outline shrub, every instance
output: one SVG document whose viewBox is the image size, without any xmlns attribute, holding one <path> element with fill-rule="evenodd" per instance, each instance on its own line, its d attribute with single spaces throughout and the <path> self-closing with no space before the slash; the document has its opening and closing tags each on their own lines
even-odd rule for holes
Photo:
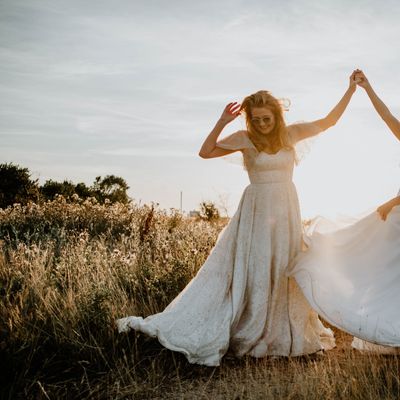
<svg viewBox="0 0 400 400">
<path fill-rule="evenodd" d="M 200 203 L 200 217 L 208 221 L 214 221 L 219 219 L 220 217 L 220 213 L 218 209 L 214 203 L 209 201 L 204 201 Z"/>
<path fill-rule="evenodd" d="M 26 204 L 30 201 L 38 201 L 39 197 L 39 189 L 37 180 L 32 180 L 28 169 L 19 166 L 12 163 L 7 163 L 3 164 L 0 164 L 0 208 L 5 208 L 14 204 L 15 203 Z"/>
</svg>

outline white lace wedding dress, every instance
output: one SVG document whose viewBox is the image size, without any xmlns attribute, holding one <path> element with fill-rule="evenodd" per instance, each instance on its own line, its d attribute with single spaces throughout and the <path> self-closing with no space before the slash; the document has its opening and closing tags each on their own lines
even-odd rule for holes
<svg viewBox="0 0 400 400">
<path fill-rule="evenodd" d="M 385 221 L 381 220 L 377 211 L 343 228 L 339 228 L 334 224 L 321 219 L 315 222 L 312 234 L 307 238 L 308 250 L 297 257 L 290 274 L 295 278 L 312 307 L 326 320 L 337 327 L 355 336 L 352 345 L 356 349 L 382 353 L 399 353 L 400 337 L 400 207 L 394 207 Z"/>
<path fill-rule="evenodd" d="M 205 263 L 187 286 L 163 312 L 146 318 L 128 317 L 116 321 L 120 332 L 134 329 L 158 338 L 161 344 L 172 350 L 182 352 L 190 362 L 213 366 L 219 365 L 221 358 L 229 349 L 239 357 L 247 354 L 256 357 L 273 356 L 295 356 L 307 354 L 334 347 L 334 338 L 331 330 L 324 327 L 320 321 L 316 312 L 312 310 L 294 279 L 286 277 L 287 267 L 300 250 L 302 231 L 298 200 L 292 178 L 294 150 L 282 150 L 275 154 L 258 152 L 248 137 L 246 131 L 239 131 L 220 141 L 218 147 L 242 151 L 251 183 L 245 189 L 236 213 L 220 234 L 216 244 Z"/>
</svg>

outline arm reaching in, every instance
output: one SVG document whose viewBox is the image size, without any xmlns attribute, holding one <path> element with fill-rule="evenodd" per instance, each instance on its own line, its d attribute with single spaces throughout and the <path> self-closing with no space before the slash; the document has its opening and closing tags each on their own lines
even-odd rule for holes
<svg viewBox="0 0 400 400">
<path fill-rule="evenodd" d="M 370 99 L 375 109 L 395 136 L 400 140 L 400 121 L 393 116 L 388 108 L 380 98 L 376 94 L 368 80 L 363 71 L 357 70 L 356 78 L 357 84 L 363 88 L 366 92 Z"/>
<path fill-rule="evenodd" d="M 220 118 L 213 129 L 207 137 L 202 146 L 199 152 L 199 156 L 206 159 L 220 157 L 232 153 L 237 150 L 229 150 L 216 147 L 217 140 L 225 126 L 235 119 L 240 115 L 240 104 L 235 102 L 228 104 L 225 108 Z"/>
<path fill-rule="evenodd" d="M 315 135 L 335 125 L 342 115 L 347 107 L 356 89 L 356 77 L 357 71 L 353 71 L 349 79 L 349 85 L 345 93 L 341 99 L 335 107 L 330 111 L 326 117 L 307 123 L 296 124 L 289 126 L 292 128 L 291 131 L 292 140 L 295 142 L 302 140 Z"/>
<path fill-rule="evenodd" d="M 379 214 L 382 220 L 386 220 L 388 214 L 389 214 L 393 207 L 398 206 L 400 205 L 400 196 L 396 196 L 390 200 L 379 207 L 378 207 L 377 211 Z"/>
</svg>

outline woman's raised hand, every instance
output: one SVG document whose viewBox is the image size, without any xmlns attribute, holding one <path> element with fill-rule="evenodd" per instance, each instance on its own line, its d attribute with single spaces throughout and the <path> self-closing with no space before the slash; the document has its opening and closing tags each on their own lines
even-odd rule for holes
<svg viewBox="0 0 400 400">
<path fill-rule="evenodd" d="M 230 102 L 225 108 L 220 118 L 220 121 L 226 124 L 230 123 L 232 121 L 237 118 L 240 114 L 240 112 L 241 104 L 240 104 L 236 102 Z"/>
<path fill-rule="evenodd" d="M 378 206 L 377 211 L 379 214 L 381 219 L 385 221 L 388 215 L 394 207 L 400 206 L 400 197 L 398 196 L 395 197 L 383 204 L 379 207 Z"/>
<path fill-rule="evenodd" d="M 350 76 L 349 81 L 349 89 L 352 89 L 354 91 L 356 90 L 357 84 L 357 76 L 358 70 L 354 70 Z"/>
<path fill-rule="evenodd" d="M 364 88 L 365 89 L 369 84 L 369 82 L 367 78 L 362 70 L 357 69 L 356 72 L 356 78 L 355 78 L 357 85 Z"/>
</svg>

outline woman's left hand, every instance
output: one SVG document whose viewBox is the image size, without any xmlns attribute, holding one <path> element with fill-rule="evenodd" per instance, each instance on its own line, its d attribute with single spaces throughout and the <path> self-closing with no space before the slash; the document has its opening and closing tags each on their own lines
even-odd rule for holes
<svg viewBox="0 0 400 400">
<path fill-rule="evenodd" d="M 391 200 L 378 207 L 377 211 L 379 214 L 382 220 L 385 221 L 388 215 L 394 206 L 395 205 L 392 200 Z"/>
</svg>

